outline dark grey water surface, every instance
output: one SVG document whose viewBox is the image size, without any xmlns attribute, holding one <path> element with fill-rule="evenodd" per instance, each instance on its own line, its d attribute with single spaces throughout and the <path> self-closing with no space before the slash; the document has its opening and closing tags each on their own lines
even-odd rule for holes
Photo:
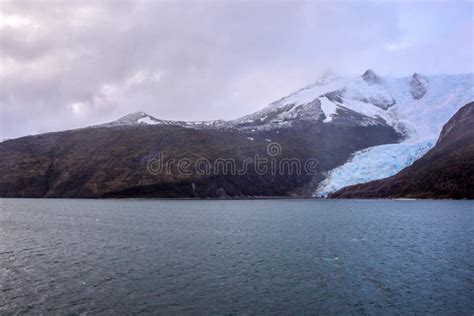
<svg viewBox="0 0 474 316">
<path fill-rule="evenodd" d="M 474 314 L 474 201 L 348 201 L 294 200 L 214 201 L 98 200 L 63 200 L 1 199 L 0 204 L 0 313 L 101 313 L 256 314 L 268 313 L 289 314 L 302 313 L 321 314 Z"/>
</svg>

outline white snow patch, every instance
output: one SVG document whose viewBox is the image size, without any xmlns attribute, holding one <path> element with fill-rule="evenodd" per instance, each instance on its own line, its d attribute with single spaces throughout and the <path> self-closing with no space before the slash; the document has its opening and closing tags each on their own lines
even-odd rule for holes
<svg viewBox="0 0 474 316">
<path fill-rule="evenodd" d="M 148 116 L 141 118 L 137 120 L 137 123 L 141 124 L 145 124 L 152 125 L 161 124 L 159 123 L 161 122 L 154 120 Z"/>
<path fill-rule="evenodd" d="M 343 106 L 351 110 L 359 113 L 371 118 L 375 118 L 380 117 L 388 121 L 389 112 L 386 110 L 384 110 L 371 104 L 356 100 L 346 100 L 345 98 Z"/>
<path fill-rule="evenodd" d="M 337 106 L 334 102 L 330 101 L 327 97 L 322 97 L 318 100 L 320 100 L 321 108 L 324 113 L 326 118 L 325 118 L 323 122 L 331 122 L 332 120 L 332 116 L 336 114 L 337 110 Z"/>
<path fill-rule="evenodd" d="M 248 137 L 246 138 L 252 141 L 254 141 L 254 138 L 250 137 Z"/>
</svg>

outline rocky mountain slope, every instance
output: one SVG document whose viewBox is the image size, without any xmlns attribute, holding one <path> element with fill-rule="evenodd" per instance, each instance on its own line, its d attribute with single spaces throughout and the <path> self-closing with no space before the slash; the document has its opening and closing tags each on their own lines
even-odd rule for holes
<svg viewBox="0 0 474 316">
<path fill-rule="evenodd" d="M 360 77 L 330 77 L 323 79 L 273 103 L 253 114 L 229 121 L 190 122 L 162 120 L 142 112 L 133 113 L 113 122 L 75 130 L 24 137 L 0 143 L 0 196 L 45 197 L 206 197 L 292 196 L 323 196 L 349 184 L 364 182 L 392 174 L 416 160 L 433 146 L 433 133 L 439 133 L 443 119 L 450 116 L 464 103 L 473 99 L 473 75 L 425 76 L 418 74 L 404 78 L 382 78 L 369 69 Z M 232 159 L 236 166 L 244 166 L 246 159 L 254 160 L 246 174 L 230 174 L 223 169 L 204 174 L 180 172 L 175 165 L 168 173 L 152 174 L 147 163 L 159 154 L 176 161 L 187 160 L 191 165 L 205 158 L 212 163 L 220 159 Z M 295 159 L 301 164 L 310 159 L 317 160 L 317 172 L 293 174 L 278 172 L 256 173 L 255 155 L 269 159 Z M 269 155 L 267 146 L 275 142 L 279 149 L 277 157 Z"/>
<path fill-rule="evenodd" d="M 450 198 L 459 199 L 466 198 L 474 200 L 474 101 L 462 107 L 445 125 L 435 145 L 427 154 L 394 176 L 384 179 L 347 187 L 334 193 L 329 197 L 336 198 Z"/>
<path fill-rule="evenodd" d="M 316 123 L 302 124 L 296 128 L 283 131 L 262 131 L 258 133 L 248 133 L 230 130 L 184 128 L 176 125 L 146 124 L 91 128 L 25 137 L 0 143 L 0 154 L 2 161 L 0 168 L 0 196 L 7 197 L 200 197 L 311 196 L 320 171 L 330 169 L 345 162 L 352 152 L 373 145 L 397 140 L 399 135 L 388 127 L 337 127 L 333 125 L 324 125 Z M 302 163 L 310 159 L 317 159 L 315 173 L 301 172 L 273 172 L 269 169 L 273 158 L 279 164 L 282 159 L 295 159 Z M 215 163 L 220 158 L 235 164 L 236 171 L 246 171 L 240 174 Z M 256 170 L 256 157 L 266 160 L 267 171 Z M 181 170 L 178 165 L 180 161 L 190 166 Z M 246 169 L 242 168 L 246 159 L 252 160 Z M 269 152 L 270 145 L 276 146 L 276 152 Z M 170 169 L 158 169 L 169 162 Z M 199 161 L 204 163 L 197 167 Z"/>
</svg>

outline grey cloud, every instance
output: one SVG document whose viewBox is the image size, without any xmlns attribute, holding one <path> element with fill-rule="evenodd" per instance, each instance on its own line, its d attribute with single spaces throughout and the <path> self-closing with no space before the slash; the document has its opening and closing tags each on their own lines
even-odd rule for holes
<svg viewBox="0 0 474 316">
<path fill-rule="evenodd" d="M 472 48 L 472 3 L 422 2 L 412 5 L 400 2 L 260 1 L 166 1 L 162 2 L 140 1 L 74 1 L 70 2 L 8 1 L 1 3 L 1 16 L 23 18 L 23 25 L 5 24 L 0 28 L 0 131 L 2 137 L 14 137 L 26 134 L 77 127 L 108 121 L 133 111 L 144 111 L 163 119 L 199 120 L 223 118 L 230 119 L 252 112 L 296 89 L 313 81 L 328 71 L 345 74 L 357 74 L 370 67 L 383 74 L 406 75 L 414 71 L 429 73 L 455 73 L 473 71 Z M 437 21 L 443 17 L 443 26 Z"/>
</svg>

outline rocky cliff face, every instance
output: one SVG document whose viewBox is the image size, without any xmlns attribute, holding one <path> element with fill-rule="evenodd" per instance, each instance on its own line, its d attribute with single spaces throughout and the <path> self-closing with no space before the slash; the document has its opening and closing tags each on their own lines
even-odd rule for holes
<svg viewBox="0 0 474 316">
<path fill-rule="evenodd" d="M 448 198 L 459 199 L 466 198 L 474 200 L 474 102 L 471 102 L 460 109 L 444 126 L 436 144 L 427 154 L 394 176 L 384 179 L 347 187 L 332 194 L 330 198 Z"/>
</svg>

